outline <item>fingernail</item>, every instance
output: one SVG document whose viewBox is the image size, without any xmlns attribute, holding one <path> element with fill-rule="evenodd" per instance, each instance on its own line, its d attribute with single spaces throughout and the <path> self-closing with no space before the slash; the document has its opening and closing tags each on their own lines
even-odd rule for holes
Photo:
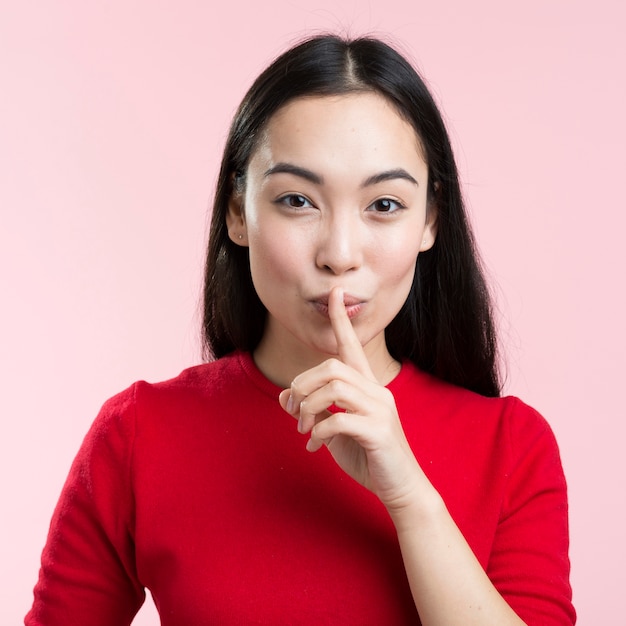
<svg viewBox="0 0 626 626">
<path fill-rule="evenodd" d="M 297 425 L 298 432 L 303 433 L 303 421 L 301 416 L 298 420 L 298 427 Z"/>
<path fill-rule="evenodd" d="M 294 408 L 294 404 L 295 404 L 292 396 L 290 393 L 286 407 L 288 412 L 291 413 L 293 413 L 295 406 Z"/>
</svg>

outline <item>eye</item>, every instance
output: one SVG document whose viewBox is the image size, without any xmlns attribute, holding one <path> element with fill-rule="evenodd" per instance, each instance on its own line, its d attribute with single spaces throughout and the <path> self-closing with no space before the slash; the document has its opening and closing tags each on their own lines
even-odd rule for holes
<svg viewBox="0 0 626 626">
<path fill-rule="evenodd" d="M 281 197 L 277 200 L 277 203 L 285 205 L 291 208 L 299 209 L 304 208 L 308 208 L 313 206 L 312 204 L 306 197 L 299 194 L 288 194 Z"/>
<path fill-rule="evenodd" d="M 380 198 L 371 204 L 368 208 L 369 209 L 379 213 L 392 213 L 400 209 L 406 208 L 403 204 L 396 200 L 389 198 Z"/>
</svg>

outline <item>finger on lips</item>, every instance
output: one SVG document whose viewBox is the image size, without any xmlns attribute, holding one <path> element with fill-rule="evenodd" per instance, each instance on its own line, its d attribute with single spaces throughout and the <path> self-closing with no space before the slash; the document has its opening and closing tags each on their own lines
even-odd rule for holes
<svg viewBox="0 0 626 626">
<path fill-rule="evenodd" d="M 347 410 L 356 400 L 354 394 L 358 388 L 358 379 L 362 376 L 372 379 L 374 378 L 367 358 L 345 308 L 343 288 L 336 287 L 331 290 L 328 309 L 331 326 L 337 342 L 338 359 L 331 359 L 297 376 L 289 388 L 282 391 L 279 396 L 279 401 L 283 409 L 298 420 L 298 432 L 305 433 L 312 430 L 316 424 L 333 414 L 327 410 L 331 405 Z M 307 444 L 308 451 L 315 451 L 323 445 L 322 441 L 314 437 Z"/>
<path fill-rule="evenodd" d="M 366 355 L 346 310 L 344 303 L 344 293 L 342 288 L 336 287 L 331 291 L 329 299 L 329 315 L 332 328 L 336 338 L 339 358 L 342 362 L 368 377 L 373 379 L 373 375 Z"/>
</svg>

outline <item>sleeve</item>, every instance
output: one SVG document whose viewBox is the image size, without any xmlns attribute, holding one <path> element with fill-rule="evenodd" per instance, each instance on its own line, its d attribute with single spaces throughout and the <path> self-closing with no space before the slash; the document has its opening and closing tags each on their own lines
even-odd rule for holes
<svg viewBox="0 0 626 626">
<path fill-rule="evenodd" d="M 519 616 L 530 626 L 560 626 L 576 624 L 576 616 L 572 603 L 572 592 L 569 580 L 570 565 L 568 555 L 569 543 L 567 489 L 557 444 L 553 434 L 546 421 L 534 410 L 516 399 L 509 414 L 509 433 L 510 463 L 506 492 L 487 572 L 496 587 Z"/>
<path fill-rule="evenodd" d="M 48 536 L 42 555 L 39 579 L 34 590 L 34 603 L 24 622 L 28 626 L 121 626 L 129 624 L 145 600 L 145 592 L 137 577 L 134 544 L 134 502 L 131 486 L 131 467 L 135 428 L 134 387 L 106 402 L 90 429 L 74 461 L 52 518 Z"/>
</svg>

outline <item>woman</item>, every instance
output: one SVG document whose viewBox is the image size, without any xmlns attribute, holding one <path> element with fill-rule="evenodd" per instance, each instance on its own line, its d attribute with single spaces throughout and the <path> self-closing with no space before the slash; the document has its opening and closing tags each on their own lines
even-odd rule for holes
<svg viewBox="0 0 626 626">
<path fill-rule="evenodd" d="M 138 383 L 106 403 L 79 452 L 54 515 L 28 624 L 129 624 L 150 588 L 163 624 L 572 624 L 575 620 L 569 583 L 566 488 L 556 444 L 546 421 L 515 398 L 499 398 L 495 341 L 489 301 L 463 207 L 454 160 L 442 119 L 425 86 L 408 62 L 381 41 L 323 36 L 306 41 L 280 56 L 255 82 L 237 112 L 226 145 L 215 200 L 206 268 L 204 332 L 207 352 L 214 360 L 161 384 Z"/>
</svg>

